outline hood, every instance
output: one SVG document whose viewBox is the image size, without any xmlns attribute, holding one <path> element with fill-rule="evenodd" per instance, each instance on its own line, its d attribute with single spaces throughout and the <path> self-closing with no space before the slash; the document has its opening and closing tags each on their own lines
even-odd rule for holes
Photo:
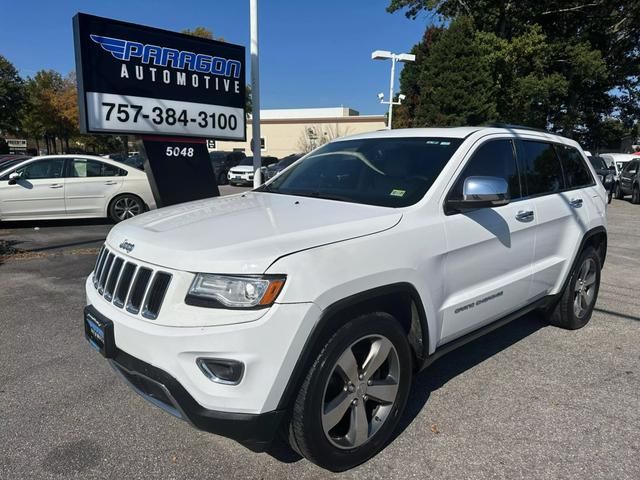
<svg viewBox="0 0 640 480">
<path fill-rule="evenodd" d="M 118 224 L 110 232 L 107 242 L 113 250 L 120 251 L 119 246 L 124 240 L 135 245 L 129 256 L 171 269 L 195 272 L 251 274 L 263 274 L 273 262 L 283 255 L 378 232 L 391 228 L 400 221 L 402 214 L 391 208 L 269 193 L 249 192 L 243 194 L 196 201 L 149 212 Z"/>
<path fill-rule="evenodd" d="M 253 166 L 251 165 L 238 165 L 230 168 L 231 171 L 244 172 L 249 172 L 253 173 Z"/>
</svg>

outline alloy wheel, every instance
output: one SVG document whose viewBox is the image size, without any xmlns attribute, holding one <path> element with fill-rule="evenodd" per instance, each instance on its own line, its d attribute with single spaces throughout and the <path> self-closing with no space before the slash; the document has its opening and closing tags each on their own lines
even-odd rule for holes
<svg viewBox="0 0 640 480">
<path fill-rule="evenodd" d="M 400 363 L 397 351 L 390 340 L 381 335 L 369 335 L 359 339 L 343 352 L 335 364 L 324 388 L 321 417 L 323 430 L 330 443 L 341 449 L 351 449 L 362 445 L 372 438 L 389 417 L 393 409 L 398 393 L 400 374 Z"/>
<path fill-rule="evenodd" d="M 575 283 L 574 306 L 574 315 L 580 319 L 585 316 L 592 304 L 595 298 L 595 285 L 597 277 L 595 261 L 591 258 L 586 258 L 582 264 L 577 278 Z"/>
<path fill-rule="evenodd" d="M 116 217 L 120 220 L 124 220 L 135 216 L 141 213 L 142 209 L 138 201 L 131 197 L 123 197 L 118 199 L 114 205 L 114 210 Z"/>
</svg>

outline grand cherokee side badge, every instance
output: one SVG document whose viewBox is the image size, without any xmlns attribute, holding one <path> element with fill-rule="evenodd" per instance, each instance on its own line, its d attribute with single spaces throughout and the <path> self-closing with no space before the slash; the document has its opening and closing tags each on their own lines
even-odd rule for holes
<svg viewBox="0 0 640 480">
<path fill-rule="evenodd" d="M 129 242 L 125 239 L 119 246 L 119 248 L 129 253 L 133 250 L 135 246 L 134 244 Z"/>
</svg>

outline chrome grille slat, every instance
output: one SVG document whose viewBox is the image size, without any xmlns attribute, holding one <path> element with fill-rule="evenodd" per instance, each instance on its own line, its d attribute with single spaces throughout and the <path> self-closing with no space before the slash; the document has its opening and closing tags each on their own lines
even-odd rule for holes
<svg viewBox="0 0 640 480">
<path fill-rule="evenodd" d="M 117 286 L 114 293 L 113 304 L 120 308 L 123 308 L 127 299 L 133 279 L 137 269 L 136 265 L 128 261 L 124 266 Z"/>
<path fill-rule="evenodd" d="M 147 319 L 153 320 L 157 317 L 171 282 L 172 277 L 170 273 L 139 264 L 115 253 L 104 245 L 101 249 L 95 264 L 93 276 L 93 284 L 100 295 L 107 301 L 119 308 L 125 308 L 127 312 L 133 315 L 140 315 Z"/>
<path fill-rule="evenodd" d="M 109 253 L 104 263 L 103 267 L 98 284 L 98 292 L 102 295 L 104 291 L 104 288 L 109 271 L 110 272 L 113 261 L 115 257 L 114 253 Z"/>
<path fill-rule="evenodd" d="M 112 267 L 106 282 L 104 292 L 104 297 L 109 301 L 113 300 L 113 294 L 116 284 L 121 272 L 124 261 L 122 257 L 117 257 L 113 262 Z"/>
<path fill-rule="evenodd" d="M 172 276 L 164 271 L 157 271 L 155 274 L 146 294 L 142 309 L 142 316 L 146 318 L 153 319 L 157 318 Z"/>
<path fill-rule="evenodd" d="M 146 292 L 152 276 L 152 270 L 145 267 L 140 267 L 136 275 L 126 306 L 126 310 L 131 313 L 138 314 L 140 310 L 144 296 Z"/>
<path fill-rule="evenodd" d="M 105 246 L 103 248 L 99 256 L 96 264 L 96 268 L 94 272 L 94 276 L 93 281 L 95 287 L 97 288 L 99 279 L 104 265 L 104 260 L 105 260 L 108 253 L 108 252 Z"/>
</svg>

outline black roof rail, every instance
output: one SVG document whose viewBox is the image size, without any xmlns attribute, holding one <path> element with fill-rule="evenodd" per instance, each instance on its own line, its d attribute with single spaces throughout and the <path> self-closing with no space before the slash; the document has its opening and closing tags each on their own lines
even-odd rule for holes
<svg viewBox="0 0 640 480">
<path fill-rule="evenodd" d="M 546 130 L 538 128 L 533 127 L 514 124 L 510 124 L 497 122 L 483 125 L 485 127 L 505 128 L 510 129 L 515 129 L 528 130 L 540 132 L 549 134 L 553 133 Z"/>
</svg>

